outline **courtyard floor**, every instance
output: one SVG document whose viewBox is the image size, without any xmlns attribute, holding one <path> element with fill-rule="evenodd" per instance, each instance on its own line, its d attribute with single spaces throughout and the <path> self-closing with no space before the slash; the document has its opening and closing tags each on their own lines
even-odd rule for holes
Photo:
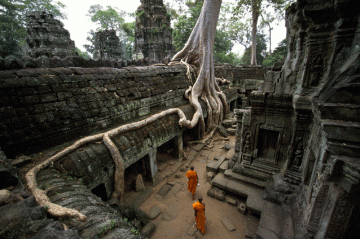
<svg viewBox="0 0 360 239">
<path fill-rule="evenodd" d="M 235 238 L 240 239 L 247 238 L 246 235 L 255 235 L 259 220 L 257 217 L 248 214 L 244 215 L 237 210 L 237 206 L 231 205 L 225 201 L 220 201 L 207 195 L 207 191 L 211 186 L 210 179 L 207 178 L 206 169 L 206 165 L 216 156 L 225 156 L 227 152 L 223 147 L 225 143 L 229 143 L 233 148 L 235 143 L 235 136 L 229 136 L 227 142 L 221 137 L 215 136 L 211 143 L 200 150 L 198 145 L 191 145 L 184 148 L 186 155 L 190 155 L 192 151 L 197 150 L 197 155 L 190 164 L 194 166 L 199 178 L 199 185 L 195 194 L 195 198 L 202 196 L 206 207 L 206 230 L 203 236 L 199 230 L 196 231 L 194 212 L 192 205 L 194 201 L 191 194 L 187 189 L 187 179 L 185 175 L 188 170 L 180 171 L 188 161 L 181 161 L 181 167 L 179 161 L 171 158 L 167 161 L 163 162 L 158 162 L 160 183 L 153 187 L 153 192 L 149 198 L 139 207 L 148 214 L 154 206 L 160 209 L 161 213 L 151 221 L 157 226 L 149 238 L 158 239 L 168 239 L 203 238 Z M 161 196 L 158 192 L 166 183 L 172 185 L 171 189 L 165 196 Z M 236 229 L 230 232 L 224 225 L 220 219 L 226 217 Z M 232 197 L 239 203 L 246 199 Z"/>
</svg>

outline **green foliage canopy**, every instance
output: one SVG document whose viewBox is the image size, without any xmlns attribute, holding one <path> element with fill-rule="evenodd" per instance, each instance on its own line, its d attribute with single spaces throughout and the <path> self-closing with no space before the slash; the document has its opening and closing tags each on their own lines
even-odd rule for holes
<svg viewBox="0 0 360 239">
<path fill-rule="evenodd" d="M 265 52 L 267 48 L 266 43 L 266 38 L 264 34 L 257 34 L 256 39 L 257 46 L 256 47 L 256 59 L 258 64 L 260 65 L 263 63 L 265 56 Z M 242 64 L 249 65 L 250 65 L 251 61 L 251 46 L 250 46 L 246 48 L 244 53 L 241 59 Z"/>
<path fill-rule="evenodd" d="M 281 61 L 286 57 L 287 53 L 287 39 L 285 39 L 281 41 L 275 49 L 272 54 L 267 55 L 262 64 L 265 66 L 269 67 L 274 65 L 277 62 Z"/>
<path fill-rule="evenodd" d="M 173 36 L 173 43 L 175 47 L 176 51 L 181 50 L 185 45 L 196 23 L 201 11 L 203 5 L 203 1 L 198 0 L 194 2 L 190 1 L 189 0 L 186 4 L 188 8 L 183 14 L 177 17 L 177 22 L 174 23 Z M 226 24 L 226 20 L 224 18 L 220 18 L 218 22 L 218 27 L 215 38 L 214 49 L 214 60 L 221 63 L 238 64 L 240 61 L 236 54 L 230 52 L 233 46 L 232 40 L 231 42 L 230 32 L 224 30 L 223 25 Z M 224 8 L 221 9 L 224 11 Z"/>
</svg>

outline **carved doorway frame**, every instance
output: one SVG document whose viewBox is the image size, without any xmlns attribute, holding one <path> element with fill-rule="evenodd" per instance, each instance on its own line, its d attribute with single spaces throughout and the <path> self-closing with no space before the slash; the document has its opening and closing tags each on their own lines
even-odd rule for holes
<svg viewBox="0 0 360 239">
<path fill-rule="evenodd" d="M 257 124 L 256 126 L 255 139 L 254 144 L 254 148 L 257 153 L 256 153 L 255 157 L 256 159 L 259 153 L 258 143 L 259 141 L 259 134 L 261 129 L 275 131 L 279 132 L 278 133 L 278 137 L 275 151 L 275 155 L 274 162 L 275 160 L 275 165 L 278 165 L 279 162 L 280 150 L 283 139 L 284 128 L 266 124 Z"/>
</svg>

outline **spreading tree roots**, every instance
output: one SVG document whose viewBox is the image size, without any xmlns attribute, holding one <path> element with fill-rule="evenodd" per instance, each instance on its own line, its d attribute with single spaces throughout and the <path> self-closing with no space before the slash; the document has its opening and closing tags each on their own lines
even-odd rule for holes
<svg viewBox="0 0 360 239">
<path fill-rule="evenodd" d="M 179 125 L 182 126 L 192 128 L 199 123 L 199 138 L 204 139 L 210 138 L 217 126 L 227 114 L 227 106 L 226 97 L 219 87 L 218 82 L 223 83 L 227 83 L 229 81 L 216 78 L 214 74 L 213 53 L 212 54 L 215 36 L 216 26 L 221 4 L 221 0 L 206 0 L 199 18 L 185 47 L 173 57 L 171 64 L 185 64 L 187 68 L 187 73 L 190 80 L 192 79 L 191 74 L 198 72 L 195 83 L 185 93 L 185 97 L 190 100 L 190 104 L 195 108 L 195 113 L 191 121 L 186 119 L 185 115 L 180 109 L 172 108 L 151 116 L 143 120 L 118 127 L 107 132 L 83 138 L 43 162 L 30 170 L 26 175 L 26 179 L 28 187 L 36 199 L 39 205 L 48 208 L 48 212 L 54 216 L 59 217 L 73 217 L 82 221 L 86 220 L 86 216 L 75 210 L 62 207 L 52 203 L 47 196 L 45 191 L 38 188 L 36 180 L 36 174 L 41 170 L 49 166 L 59 159 L 75 150 L 81 146 L 102 139 L 105 145 L 110 152 L 115 164 L 114 190 L 111 197 L 121 199 L 124 192 L 124 163 L 119 151 L 110 138 L 125 132 L 138 129 L 155 121 L 167 115 L 176 113 L 180 116 Z M 208 115 L 207 120 L 207 125 L 205 125 L 203 112 L 199 100 L 206 102 Z"/>
</svg>

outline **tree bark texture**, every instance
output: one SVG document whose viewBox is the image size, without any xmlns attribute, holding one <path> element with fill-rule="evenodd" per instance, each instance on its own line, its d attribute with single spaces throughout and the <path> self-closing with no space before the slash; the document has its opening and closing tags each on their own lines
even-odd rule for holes
<svg viewBox="0 0 360 239">
<path fill-rule="evenodd" d="M 227 113 L 227 107 L 226 98 L 218 86 L 214 71 L 213 52 L 213 48 L 215 39 L 216 27 L 222 0 L 206 0 L 204 4 L 198 20 L 184 48 L 173 57 L 172 61 L 179 61 L 194 66 L 199 69 L 196 81 L 195 82 L 188 95 L 190 103 L 196 111 L 191 122 L 191 129 L 199 122 L 200 138 L 205 138 L 208 133 L 213 132 L 214 127 L 219 124 Z M 203 114 L 199 99 L 202 99 L 207 105 L 208 116 L 207 127 L 205 127 L 204 117 Z"/>
<path fill-rule="evenodd" d="M 262 0 L 252 0 L 252 42 L 251 55 L 251 59 L 250 64 L 253 65 L 257 65 L 256 54 L 256 47 L 257 41 L 256 37 L 257 31 L 257 25 L 259 16 L 259 12 Z"/>
</svg>

